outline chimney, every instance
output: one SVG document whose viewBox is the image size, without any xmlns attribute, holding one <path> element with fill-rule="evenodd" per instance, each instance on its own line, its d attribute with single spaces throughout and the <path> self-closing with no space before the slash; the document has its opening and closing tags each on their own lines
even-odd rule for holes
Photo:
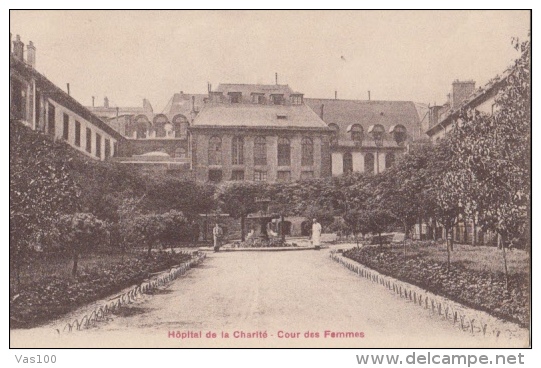
<svg viewBox="0 0 541 368">
<path fill-rule="evenodd" d="M 10 31 L 9 38 L 9 50 L 11 56 L 12 50 L 12 34 Z"/>
<path fill-rule="evenodd" d="M 67 83 L 67 94 L 70 95 L 70 85 L 71 84 Z"/>
<path fill-rule="evenodd" d="M 452 83 L 453 91 L 452 89 L 451 108 L 454 109 L 459 108 L 465 100 L 467 100 L 470 95 L 474 92 L 475 88 L 475 84 L 474 80 L 460 81 L 457 79 Z"/>
<path fill-rule="evenodd" d="M 335 90 L 335 95 L 334 99 L 337 100 L 337 90 Z"/>
<path fill-rule="evenodd" d="M 324 115 L 324 104 L 321 105 L 320 117 L 323 121 Z"/>
<path fill-rule="evenodd" d="M 109 101 L 108 97 L 104 97 L 104 107 L 109 108 Z"/>
<path fill-rule="evenodd" d="M 192 112 L 195 112 L 195 96 L 192 95 Z"/>
<path fill-rule="evenodd" d="M 92 107 L 95 107 L 95 96 L 92 96 Z"/>
<path fill-rule="evenodd" d="M 28 64 L 33 68 L 35 68 L 36 62 L 36 49 L 32 41 L 29 41 L 29 43 L 27 46 L 27 64 Z"/>
<path fill-rule="evenodd" d="M 24 43 L 21 41 L 20 36 L 21 35 L 16 35 L 16 38 L 14 42 L 13 40 L 13 53 L 15 58 L 21 61 L 25 61 L 23 59 L 24 47 Z"/>
<path fill-rule="evenodd" d="M 278 85 L 278 73 L 275 73 L 275 84 Z"/>
<path fill-rule="evenodd" d="M 368 90 L 368 101 L 372 100 L 371 99 L 370 90 Z"/>
</svg>

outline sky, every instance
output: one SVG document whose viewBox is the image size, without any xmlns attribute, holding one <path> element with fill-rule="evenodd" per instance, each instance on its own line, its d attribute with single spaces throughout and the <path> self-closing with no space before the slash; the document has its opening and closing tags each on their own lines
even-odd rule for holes
<svg viewBox="0 0 541 368">
<path fill-rule="evenodd" d="M 341 99 L 367 99 L 369 89 L 373 100 L 405 100 L 428 104 L 445 102 L 454 80 L 474 79 L 479 87 L 504 70 L 518 55 L 511 45 L 512 37 L 526 38 L 530 27 L 530 14 L 526 11 L 10 11 L 10 33 L 19 34 L 23 42 L 33 41 L 37 51 L 37 70 L 63 89 L 70 83 L 71 95 L 85 105 L 92 105 L 92 96 L 96 96 L 96 106 L 102 104 L 104 95 L 108 97 L 112 106 L 142 106 L 142 98 L 150 99 L 155 112 L 161 112 L 174 93 L 206 93 L 208 81 L 215 87 L 220 83 L 256 83 L 273 84 L 278 73 L 278 84 L 288 84 L 294 90 L 304 93 L 305 97 L 334 98 L 335 90 Z"/>
</svg>

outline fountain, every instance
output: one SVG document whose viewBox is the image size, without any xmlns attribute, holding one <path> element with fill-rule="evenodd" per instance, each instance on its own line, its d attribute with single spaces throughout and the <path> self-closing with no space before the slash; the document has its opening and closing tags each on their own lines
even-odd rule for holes
<svg viewBox="0 0 541 368">
<path fill-rule="evenodd" d="M 268 211 L 268 206 L 271 201 L 269 198 L 256 198 L 255 203 L 261 208 L 258 212 L 250 214 L 246 217 L 249 219 L 259 220 L 260 229 L 258 235 L 256 232 L 256 237 L 258 237 L 262 240 L 268 240 L 269 238 L 267 230 L 267 226 L 270 221 L 275 218 L 278 218 L 279 216 L 275 214 L 270 214 Z"/>
</svg>

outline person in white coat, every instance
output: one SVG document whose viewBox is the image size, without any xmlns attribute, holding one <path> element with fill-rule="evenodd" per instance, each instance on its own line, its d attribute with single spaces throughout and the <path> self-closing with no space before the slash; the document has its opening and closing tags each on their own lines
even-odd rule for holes
<svg viewBox="0 0 541 368">
<path fill-rule="evenodd" d="M 313 220 L 311 237 L 312 245 L 314 245 L 315 249 L 320 249 L 321 243 L 321 235 L 322 229 L 321 225 L 317 220 L 315 217 Z"/>
</svg>

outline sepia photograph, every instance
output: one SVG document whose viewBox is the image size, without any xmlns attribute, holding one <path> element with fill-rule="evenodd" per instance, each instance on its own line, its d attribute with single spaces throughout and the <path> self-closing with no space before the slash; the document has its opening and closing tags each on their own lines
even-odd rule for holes
<svg viewBox="0 0 541 368">
<path fill-rule="evenodd" d="M 9 10 L 9 348 L 527 348 L 531 346 L 532 257 L 531 10 Z"/>
</svg>

